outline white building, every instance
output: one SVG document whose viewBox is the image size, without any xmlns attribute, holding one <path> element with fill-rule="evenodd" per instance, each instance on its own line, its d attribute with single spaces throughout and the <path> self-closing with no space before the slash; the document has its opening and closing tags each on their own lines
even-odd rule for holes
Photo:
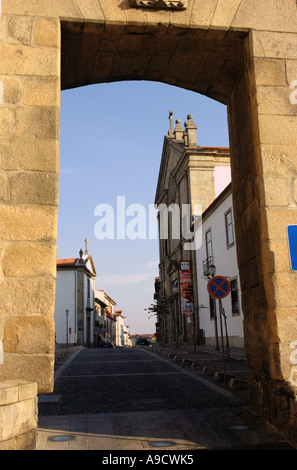
<svg viewBox="0 0 297 470">
<path fill-rule="evenodd" d="M 95 324 L 96 346 L 102 347 L 106 341 L 110 341 L 114 343 L 115 346 L 127 346 L 131 345 L 129 330 L 128 326 L 125 323 L 125 317 L 122 313 L 122 310 L 115 310 L 116 302 L 103 290 L 97 290 L 95 293 Z"/>
<path fill-rule="evenodd" d="M 125 318 L 123 314 L 122 316 L 122 310 L 119 310 L 115 312 L 116 324 L 116 345 L 119 346 L 124 346 L 125 344 L 125 335 L 126 337 L 125 330 L 125 324 L 124 322 Z"/>
<path fill-rule="evenodd" d="M 221 349 L 221 330 L 219 308 L 219 300 L 215 300 L 209 295 L 207 287 L 210 276 L 209 265 L 214 265 L 216 269 L 215 275 L 219 275 L 227 277 L 230 283 L 231 287 L 230 293 L 221 302 L 226 316 L 227 332 L 230 347 L 244 347 L 243 320 L 243 316 L 241 308 L 241 295 L 239 275 L 236 253 L 236 245 L 233 221 L 233 212 L 231 182 L 202 214 L 202 246 L 196 253 L 199 308 L 199 328 L 203 330 L 206 345 L 217 345 L 217 340 Z M 224 341 L 226 345 L 226 335 L 224 317 L 222 317 Z"/>
<path fill-rule="evenodd" d="M 95 290 L 95 324 L 96 346 L 100 347 L 103 346 L 104 342 L 108 342 L 110 341 L 114 343 L 116 342 L 116 333 L 117 323 L 114 315 L 115 311 L 116 302 L 103 290 Z"/>
<path fill-rule="evenodd" d="M 94 296 L 96 272 L 93 261 L 86 248 L 85 254 L 81 249 L 79 258 L 63 259 L 57 259 L 56 295 L 55 302 L 55 323 L 56 343 L 61 346 L 67 344 L 92 345 L 94 342 Z"/>
<path fill-rule="evenodd" d="M 114 315 L 116 320 L 116 345 L 119 346 L 131 346 L 132 344 L 129 331 L 129 327 L 125 324 L 125 317 L 122 313 L 122 309 L 117 311 L 116 310 Z"/>
<path fill-rule="evenodd" d="M 131 336 L 129 331 L 129 327 L 128 325 L 124 325 L 124 346 L 130 346 L 128 347 L 132 346 L 132 341 Z"/>
</svg>

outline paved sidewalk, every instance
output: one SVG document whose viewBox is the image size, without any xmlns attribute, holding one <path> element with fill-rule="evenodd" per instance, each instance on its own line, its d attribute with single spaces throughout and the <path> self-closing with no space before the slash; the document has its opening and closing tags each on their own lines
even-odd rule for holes
<svg viewBox="0 0 297 470">
<path fill-rule="evenodd" d="M 230 348 L 230 355 L 227 359 L 226 352 L 222 355 L 222 350 L 216 352 L 215 347 L 209 346 L 197 346 L 195 352 L 193 347 L 184 347 L 175 348 L 163 347 L 159 345 L 154 345 L 151 350 L 156 353 L 161 355 L 172 361 L 192 370 L 197 373 L 204 376 L 204 378 L 222 387 L 231 391 L 245 400 L 248 400 L 247 379 L 247 373 L 245 353 L 244 348 Z"/>
</svg>

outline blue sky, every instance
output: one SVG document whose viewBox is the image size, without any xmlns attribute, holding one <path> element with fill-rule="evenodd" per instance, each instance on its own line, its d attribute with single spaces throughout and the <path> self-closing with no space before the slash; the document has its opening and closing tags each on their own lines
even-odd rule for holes
<svg viewBox="0 0 297 470">
<path fill-rule="evenodd" d="M 173 120 L 180 119 L 182 124 L 187 120 L 187 115 L 192 114 L 197 127 L 198 144 L 202 146 L 229 146 L 226 106 L 201 95 L 175 87 L 155 82 L 121 82 L 95 85 L 64 91 L 61 95 L 61 133 L 58 234 L 57 253 L 58 258 L 70 258 L 78 256 L 80 248 L 84 248 L 84 239 L 88 238 L 88 251 L 92 255 L 97 272 L 96 289 L 104 289 L 117 303 L 117 309 L 122 309 L 131 333 L 154 333 L 155 316 L 148 320 L 148 312 L 144 310 L 153 302 L 154 279 L 158 272 L 157 266 L 159 258 L 157 239 L 129 240 L 108 239 L 102 240 L 96 238 L 94 230 L 98 218 L 93 214 L 98 204 L 110 204 L 116 210 L 118 196 L 124 196 L 126 205 L 138 203 L 148 209 L 154 200 L 164 137 L 169 131 L 169 110 L 173 111 Z"/>
</svg>

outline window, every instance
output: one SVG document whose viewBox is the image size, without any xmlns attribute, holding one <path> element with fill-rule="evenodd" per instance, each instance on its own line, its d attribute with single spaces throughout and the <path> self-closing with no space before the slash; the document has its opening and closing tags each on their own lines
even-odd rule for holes
<svg viewBox="0 0 297 470">
<path fill-rule="evenodd" d="M 205 236 L 206 240 L 206 253 L 207 259 L 211 258 L 213 257 L 212 242 L 212 238 L 211 229 L 210 229 L 206 232 Z"/>
<path fill-rule="evenodd" d="M 165 257 L 169 256 L 168 255 L 168 241 L 169 240 L 165 239 L 164 243 Z"/>
<path fill-rule="evenodd" d="M 210 312 L 210 319 L 213 320 L 216 316 L 216 301 L 213 297 L 209 296 Z"/>
<path fill-rule="evenodd" d="M 234 243 L 233 224 L 232 218 L 232 214 L 231 209 L 225 214 L 225 223 L 226 233 L 227 247 L 232 246 Z"/>
<path fill-rule="evenodd" d="M 233 315 L 237 315 L 240 313 L 239 310 L 238 289 L 237 282 L 237 281 L 238 280 L 234 279 L 230 281 L 231 291 L 230 289 L 231 294 L 232 312 Z"/>
</svg>

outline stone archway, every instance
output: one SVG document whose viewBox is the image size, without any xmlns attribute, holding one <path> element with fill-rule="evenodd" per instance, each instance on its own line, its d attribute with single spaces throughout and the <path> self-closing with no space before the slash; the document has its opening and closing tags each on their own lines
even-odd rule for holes
<svg viewBox="0 0 297 470">
<path fill-rule="evenodd" d="M 296 275 L 290 268 L 286 228 L 296 220 L 296 146 L 297 108 L 290 96 L 290 85 L 297 77 L 297 12 L 295 0 L 260 0 L 256 3 L 250 0 L 190 0 L 181 3 L 183 10 L 172 9 L 173 2 L 158 2 L 159 9 L 150 10 L 148 2 L 121 0 L 38 0 L 2 0 L 0 35 L 1 69 L 0 76 L 1 161 L 0 178 L 0 238 L 1 258 L 0 281 L 0 338 L 4 351 L 4 364 L 0 365 L 0 379 L 25 378 L 39 384 L 39 392 L 51 392 L 53 387 L 54 341 L 54 310 L 58 189 L 59 127 L 60 90 L 95 83 L 123 80 L 149 80 L 160 81 L 204 94 L 228 105 L 235 222 L 242 292 L 251 403 L 268 419 L 293 437 L 296 432 L 296 385 L 290 347 L 297 338 L 297 303 L 295 291 Z"/>
</svg>

